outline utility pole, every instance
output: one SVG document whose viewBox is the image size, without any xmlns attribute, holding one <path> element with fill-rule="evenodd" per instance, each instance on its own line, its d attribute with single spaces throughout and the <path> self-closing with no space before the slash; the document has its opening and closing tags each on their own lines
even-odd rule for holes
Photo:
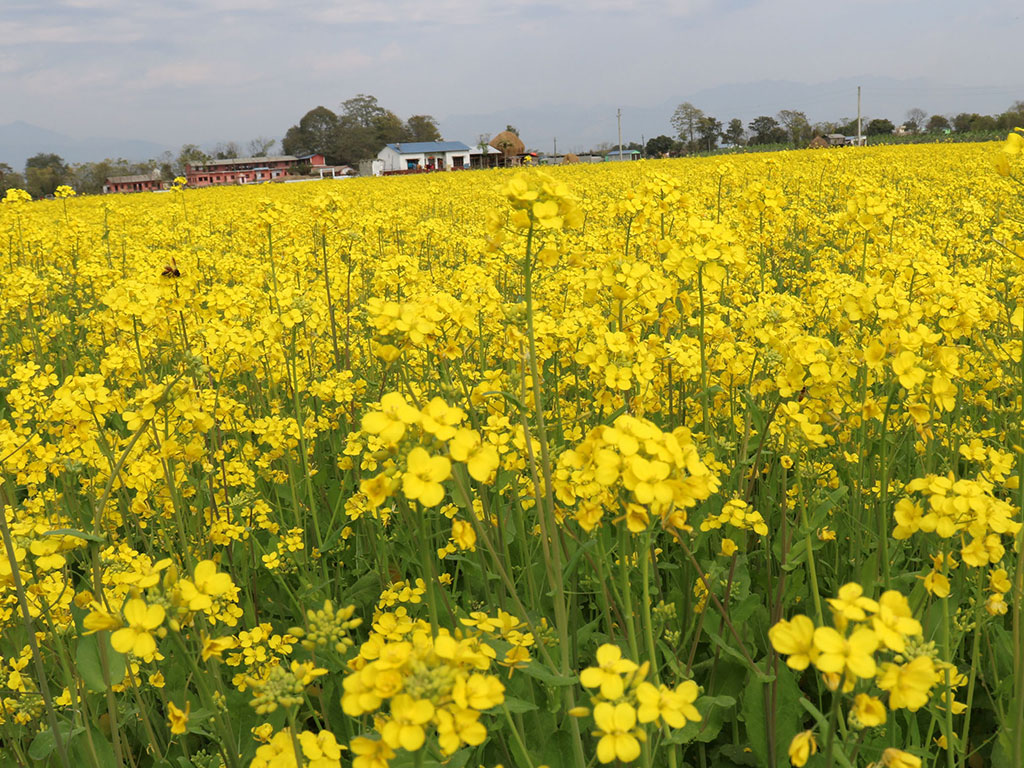
<svg viewBox="0 0 1024 768">
<path fill-rule="evenodd" d="M 557 157 L 557 137 L 553 137 L 553 156 Z"/>
<path fill-rule="evenodd" d="M 619 151 L 618 160 L 621 161 L 623 160 L 622 147 L 621 118 L 621 109 L 617 109 L 618 133 L 618 147 Z"/>
<path fill-rule="evenodd" d="M 861 145 L 862 138 L 861 109 L 861 86 L 858 86 L 857 91 L 857 146 Z"/>
</svg>

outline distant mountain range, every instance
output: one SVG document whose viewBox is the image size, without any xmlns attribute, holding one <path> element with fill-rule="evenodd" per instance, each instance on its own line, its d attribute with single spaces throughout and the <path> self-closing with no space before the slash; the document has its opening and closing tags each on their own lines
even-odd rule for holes
<svg viewBox="0 0 1024 768">
<path fill-rule="evenodd" d="M 816 83 L 770 80 L 715 86 L 652 105 L 630 106 L 628 93 L 619 101 L 596 105 L 550 104 L 473 113 L 438 115 L 441 132 L 446 139 L 475 144 L 483 133 L 490 137 L 513 124 L 529 148 L 545 152 L 585 151 L 604 143 L 617 143 L 616 109 L 622 108 L 622 142 L 645 140 L 661 134 L 672 135 L 671 117 L 677 105 L 685 100 L 727 124 L 731 118 L 740 118 L 745 125 L 759 115 L 776 115 L 782 108 L 803 111 L 812 123 L 856 117 L 858 85 L 862 86 L 862 115 L 867 119 L 882 117 L 900 125 L 909 109 L 920 108 L 931 114 L 951 115 L 962 112 L 1000 114 L 1015 101 L 1024 99 L 1024 82 L 1018 88 L 958 86 L 923 78 L 859 77 Z M 21 171 L 27 158 L 40 152 L 55 152 L 71 163 L 116 158 L 137 162 L 155 157 L 167 149 L 177 152 L 178 148 L 140 139 L 78 138 L 19 121 L 0 126 L 0 160 Z M 184 135 L 180 143 L 193 142 L 210 147 L 214 146 Z M 210 125 L 210 133 L 219 131 L 217 126 Z"/>
<path fill-rule="evenodd" d="M 38 153 L 56 153 L 69 163 L 97 161 L 107 158 L 121 158 L 134 162 L 143 161 L 155 157 L 170 148 L 161 144 L 144 140 L 96 137 L 90 138 L 76 138 L 21 121 L 0 125 L 0 160 L 18 171 L 23 169 L 26 159 Z"/>
<path fill-rule="evenodd" d="M 444 137 L 474 143 L 481 133 L 497 134 L 508 124 L 514 125 L 529 148 L 551 153 L 556 137 L 558 152 L 587 150 L 603 142 L 617 142 L 616 108 L 622 108 L 622 138 L 624 143 L 674 133 L 670 120 L 678 104 L 687 101 L 726 124 L 733 118 L 740 118 L 746 125 L 758 115 L 775 115 L 782 109 L 804 111 L 811 123 L 857 117 L 857 85 L 862 87 L 862 115 L 866 118 L 886 118 L 899 125 L 910 108 L 921 108 L 929 114 L 953 115 L 962 112 L 999 115 L 1015 101 L 1024 99 L 1024 83 L 1018 88 L 957 86 L 934 82 L 925 78 L 907 79 L 880 77 L 862 77 L 810 83 L 775 80 L 730 84 L 712 87 L 654 105 L 630 106 L 628 94 L 617 104 L 583 106 L 562 104 L 506 109 L 486 114 L 454 114 L 438 120 Z"/>
</svg>

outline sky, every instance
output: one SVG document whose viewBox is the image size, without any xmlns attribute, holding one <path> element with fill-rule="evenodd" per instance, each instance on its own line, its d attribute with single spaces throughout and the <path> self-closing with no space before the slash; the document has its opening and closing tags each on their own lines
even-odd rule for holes
<svg viewBox="0 0 1024 768">
<path fill-rule="evenodd" d="M 671 105 L 714 88 L 770 80 L 827 85 L 843 78 L 888 78 L 907 85 L 906 107 L 919 106 L 928 111 L 1000 111 L 1024 96 L 1024 61 L 1019 53 L 1024 34 L 1024 3 L 1016 0 L 503 0 L 93 0 L 0 0 L 0 125 L 19 120 L 77 137 L 100 136 L 144 139 L 170 146 L 280 136 L 308 110 L 320 104 L 334 109 L 356 93 L 369 93 L 398 115 L 429 114 L 465 132 L 477 129 L 465 116 L 478 116 L 479 132 L 496 132 L 505 126 L 484 125 L 489 116 L 544 110 L 561 118 L 605 105 L 666 110 L 663 129 L 668 134 Z M 812 120 L 840 117 L 815 113 L 814 98 L 807 104 L 777 104 L 763 111 L 803 107 Z M 915 104 L 914 83 L 927 87 L 931 104 Z M 739 116 L 750 104 L 719 106 Z M 735 90 L 735 101 L 751 101 L 751 91 Z M 583 138 L 567 134 L 561 141 L 567 148 Z M 448 137 L 474 143 L 477 135 Z"/>
</svg>

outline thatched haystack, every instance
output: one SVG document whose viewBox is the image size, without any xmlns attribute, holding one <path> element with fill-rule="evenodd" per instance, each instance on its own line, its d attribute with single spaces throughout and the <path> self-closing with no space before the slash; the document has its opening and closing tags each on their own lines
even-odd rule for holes
<svg viewBox="0 0 1024 768">
<path fill-rule="evenodd" d="M 491 139 L 490 145 L 501 152 L 506 159 L 518 156 L 525 152 L 525 146 L 519 136 L 510 131 L 506 130 L 499 133 Z"/>
<path fill-rule="evenodd" d="M 814 137 L 809 143 L 808 148 L 812 149 L 827 148 L 830 146 L 830 142 L 825 138 L 819 135 Z"/>
<path fill-rule="evenodd" d="M 562 164 L 575 164 L 580 162 L 579 158 L 576 154 L 572 153 L 567 153 L 563 159 Z"/>
</svg>

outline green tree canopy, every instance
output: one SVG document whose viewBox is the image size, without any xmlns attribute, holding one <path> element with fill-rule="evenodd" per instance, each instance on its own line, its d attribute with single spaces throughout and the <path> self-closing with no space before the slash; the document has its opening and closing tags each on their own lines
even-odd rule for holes
<svg viewBox="0 0 1024 768">
<path fill-rule="evenodd" d="M 408 141 L 426 142 L 427 141 L 438 141 L 442 138 L 436 119 L 429 115 L 412 115 L 406 122 L 406 132 Z"/>
<path fill-rule="evenodd" d="M 24 189 L 25 185 L 25 180 L 23 175 L 13 170 L 11 166 L 5 163 L 0 163 L 0 198 L 4 195 L 8 189 L 16 188 L 17 189 Z"/>
<path fill-rule="evenodd" d="M 744 142 L 745 131 L 742 120 L 738 118 L 732 118 L 729 123 L 723 134 L 723 139 L 733 146 L 741 146 Z"/>
<path fill-rule="evenodd" d="M 288 129 L 282 143 L 283 153 L 291 155 L 324 154 L 328 162 L 334 163 L 339 161 L 337 154 L 340 124 L 338 116 L 331 110 L 323 106 L 318 106 L 305 114 L 297 124 Z"/>
<path fill-rule="evenodd" d="M 752 145 L 758 145 L 784 143 L 787 138 L 787 134 L 774 117 L 762 115 L 751 121 L 748 127 L 753 134 L 748 143 Z"/>
<path fill-rule="evenodd" d="M 174 163 L 174 170 L 177 175 L 185 175 L 188 166 L 206 163 L 210 160 L 210 156 L 201 149 L 198 145 L 192 144 L 186 144 L 182 146 Z"/>
<path fill-rule="evenodd" d="M 882 118 L 875 118 L 868 123 L 864 130 L 865 135 L 870 136 L 887 135 L 891 135 L 895 129 L 895 125 L 890 120 Z"/>
<path fill-rule="evenodd" d="M 649 157 L 661 157 L 674 150 L 676 145 L 676 141 L 670 137 L 665 135 L 661 135 L 648 140 L 644 149 L 645 154 Z"/>
<path fill-rule="evenodd" d="M 339 124 L 335 153 L 341 162 L 355 163 L 363 159 L 374 157 L 388 143 L 409 141 L 405 123 L 393 112 L 382 107 L 374 96 L 363 94 L 357 95 L 341 103 L 341 111 L 338 116 Z"/>
<path fill-rule="evenodd" d="M 803 146 L 811 139 L 811 127 L 805 113 L 797 110 L 781 110 L 777 116 L 778 122 L 784 130 L 789 141 L 796 147 Z"/>
<path fill-rule="evenodd" d="M 717 147 L 717 143 L 721 135 L 722 127 L 722 122 L 709 115 L 703 115 L 698 119 L 696 128 L 700 141 L 700 147 L 701 151 L 712 151 Z"/>
<path fill-rule="evenodd" d="M 53 194 L 57 187 L 67 182 L 69 171 L 67 164 L 59 155 L 52 153 L 40 153 L 26 160 L 25 173 L 25 189 L 34 198 L 39 199 Z"/>
</svg>

